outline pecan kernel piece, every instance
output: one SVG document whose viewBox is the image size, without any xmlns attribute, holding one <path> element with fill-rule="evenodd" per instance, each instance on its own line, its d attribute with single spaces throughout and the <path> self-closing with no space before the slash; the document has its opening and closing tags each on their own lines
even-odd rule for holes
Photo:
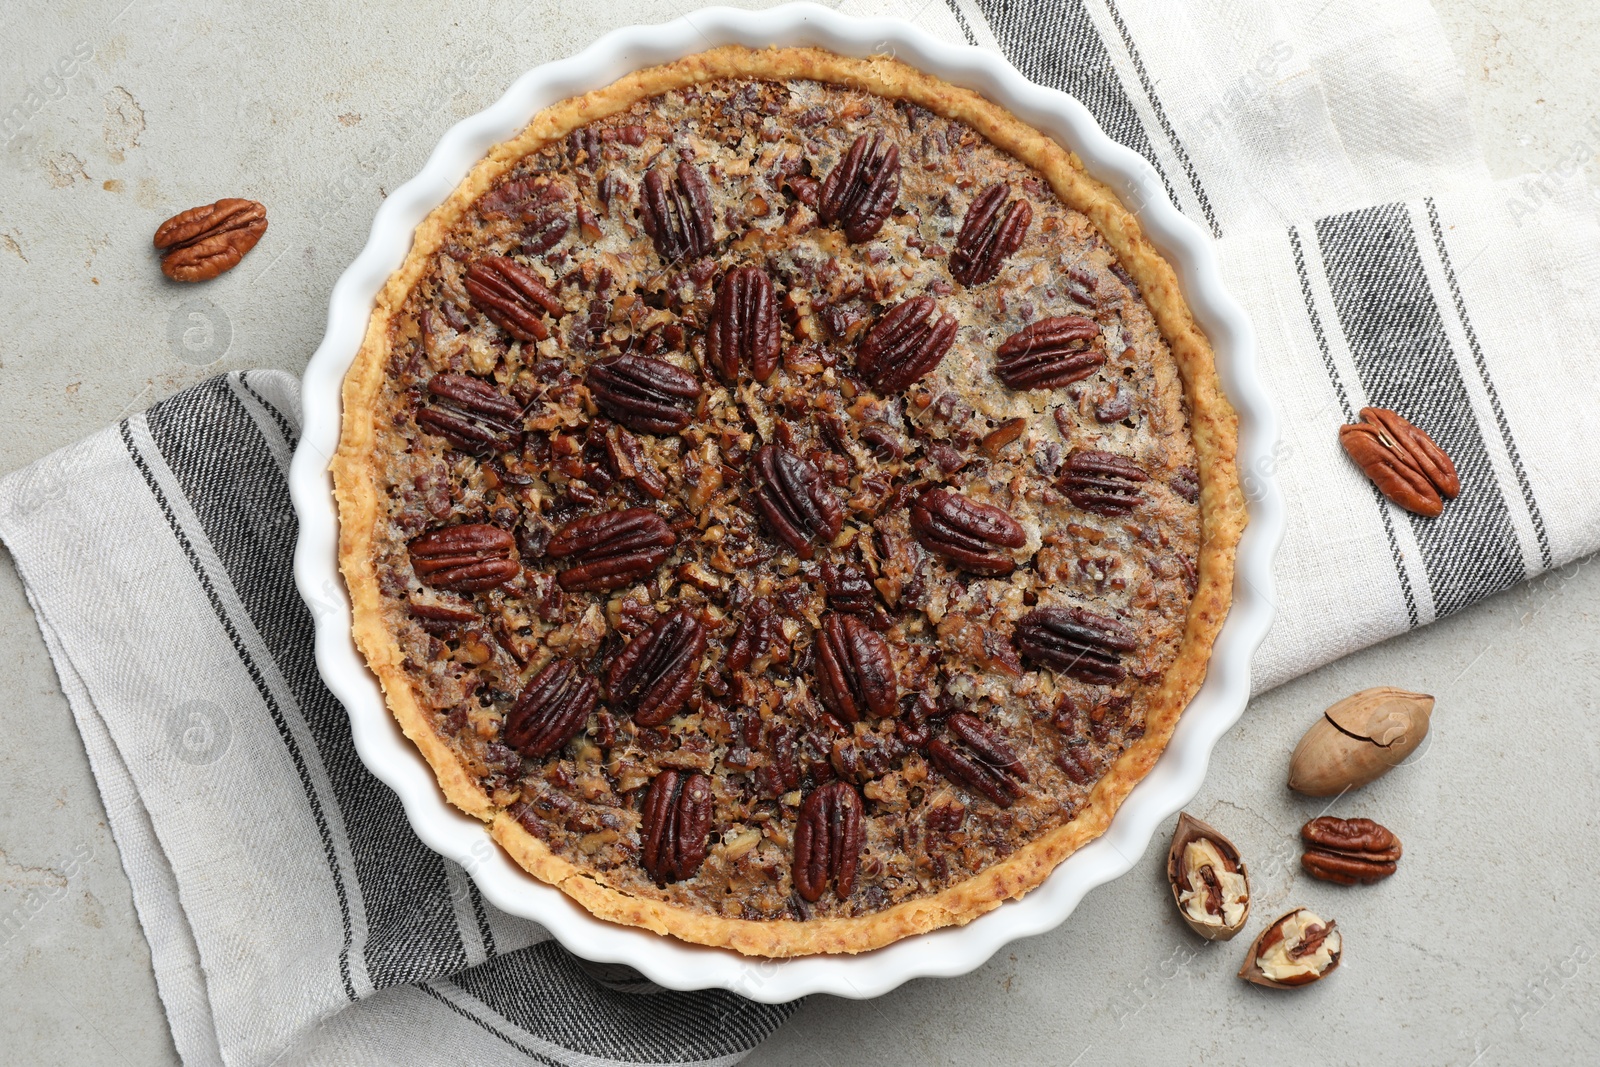
<svg viewBox="0 0 1600 1067">
<path fill-rule="evenodd" d="M 560 315 L 564 310 L 558 298 L 534 271 L 505 256 L 487 256 L 474 261 L 465 271 L 464 286 L 474 306 L 514 339 L 524 342 L 542 341 L 551 335 L 545 320 L 547 315 Z"/>
<path fill-rule="evenodd" d="M 1342 937 L 1333 920 L 1325 921 L 1305 908 L 1299 908 L 1280 917 L 1265 930 L 1251 947 L 1238 973 L 1239 977 L 1261 986 L 1284 989 L 1299 987 L 1318 980 L 1336 969 L 1342 957 Z"/>
<path fill-rule="evenodd" d="M 844 781 L 834 781 L 821 786 L 808 795 L 801 807 L 794 836 L 793 880 L 798 894 L 808 902 L 818 902 L 831 882 L 839 899 L 847 899 L 853 890 L 863 842 L 862 802 L 855 788 Z"/>
<path fill-rule="evenodd" d="M 872 388 L 881 394 L 901 391 L 936 368 L 955 340 L 958 324 L 954 316 L 940 312 L 933 297 L 922 295 L 904 301 L 878 319 L 857 347 L 856 369 Z"/>
<path fill-rule="evenodd" d="M 1427 433 L 1391 410 L 1368 407 L 1361 409 L 1361 422 L 1340 427 L 1339 439 L 1346 452 L 1389 500 L 1410 511 L 1429 517 L 1437 517 L 1443 511 L 1443 498 L 1455 498 L 1460 492 L 1459 478 L 1452 462 Z"/>
<path fill-rule="evenodd" d="M 975 716 L 965 712 L 956 712 L 946 718 L 947 735 L 931 740 L 928 750 L 934 766 L 948 778 L 986 796 L 1000 807 L 1008 808 L 1023 796 L 1022 784 L 1029 781 L 1028 772 L 1011 746 L 995 731 Z"/>
<path fill-rule="evenodd" d="M 852 244 L 869 240 L 879 232 L 893 210 L 900 188 L 899 146 L 885 140 L 881 133 L 859 135 L 845 158 L 834 167 L 823 182 L 817 204 L 818 216 L 824 224 L 841 223 L 846 237 Z"/>
<path fill-rule="evenodd" d="M 606 677 L 606 696 L 613 710 L 630 715 L 639 725 L 656 726 L 669 720 L 686 706 L 699 678 L 701 657 L 706 647 L 707 631 L 699 614 L 688 608 L 679 608 L 658 618 L 631 640 L 612 663 Z"/>
<path fill-rule="evenodd" d="M 551 538 L 546 550 L 549 556 L 569 559 L 573 565 L 558 575 L 558 583 L 567 591 L 604 591 L 625 586 L 654 572 L 666 558 L 677 537 L 660 516 L 642 507 L 583 516 L 568 523 Z"/>
<path fill-rule="evenodd" d="M 705 179 L 693 165 L 685 161 L 678 164 L 675 171 L 670 173 L 663 167 L 654 168 L 646 174 L 641 187 L 642 222 L 659 255 L 668 262 L 703 256 L 711 252 L 715 246 L 713 218 L 710 193 Z"/>
<path fill-rule="evenodd" d="M 515 539 L 510 532 L 490 524 L 465 524 L 434 531 L 412 540 L 408 547 L 414 572 L 422 583 L 430 587 L 465 592 L 475 592 L 499 586 L 509 581 L 519 573 L 520 565 L 514 558 Z"/>
<path fill-rule="evenodd" d="M 1301 866 L 1310 874 L 1321 879 L 1346 885 L 1375 883 L 1395 873 L 1402 851 L 1400 842 L 1390 830 L 1371 820 L 1362 818 L 1348 820 L 1324 815 L 1307 822 L 1300 832 L 1306 847 Z"/>
<path fill-rule="evenodd" d="M 923 547 L 974 573 L 990 576 L 1005 576 L 1015 570 L 1016 562 L 1009 551 L 1023 547 L 1027 540 L 1026 530 L 1002 508 L 977 502 L 947 488 L 935 487 L 923 493 L 910 509 L 910 523 L 913 535 Z"/>
<path fill-rule="evenodd" d="M 701 394 L 700 385 L 692 375 L 664 361 L 629 352 L 623 352 L 602 358 L 588 367 L 585 383 L 596 403 L 605 414 L 635 433 L 668 434 L 681 431 L 692 421 L 695 404 Z"/>
<path fill-rule="evenodd" d="M 506 714 L 504 735 L 506 744 L 527 758 L 541 760 L 558 751 L 581 731 L 598 701 L 598 684 L 568 659 L 555 659 L 530 679 Z"/>
<path fill-rule="evenodd" d="M 1113 685 L 1125 680 L 1128 671 L 1121 664 L 1121 654 L 1135 651 L 1138 645 L 1134 634 L 1120 621 L 1079 608 L 1046 607 L 1034 610 L 1018 619 L 1014 633 L 1014 644 L 1020 655 L 1038 665 L 1054 669 L 1089 684 Z"/>
<path fill-rule="evenodd" d="M 642 813 L 640 862 L 659 886 L 693 877 L 705 859 L 714 808 L 714 799 L 710 779 L 703 774 L 666 769 L 653 780 L 647 792 Z"/>
<path fill-rule="evenodd" d="M 818 695 L 827 711 L 842 724 L 856 723 L 868 714 L 877 717 L 893 715 L 897 711 L 898 683 L 888 645 L 866 622 L 854 615 L 828 614 L 817 637 L 817 673 Z"/>
<path fill-rule="evenodd" d="M 1057 481 L 1073 504 L 1085 510 L 1108 516 L 1126 515 L 1144 501 L 1138 485 L 1148 480 L 1148 476 L 1134 461 L 1113 453 L 1097 450 L 1077 450 L 1070 454 Z"/>
<path fill-rule="evenodd" d="M 757 506 L 773 532 L 802 558 L 812 559 L 815 544 L 832 541 L 840 532 L 843 519 L 842 506 L 818 471 L 809 461 L 777 445 L 764 445 L 756 454 L 751 473 Z"/>
<path fill-rule="evenodd" d="M 158 227 L 153 239 L 154 246 L 163 253 L 161 268 L 167 277 L 179 282 L 198 282 L 212 279 L 236 266 L 261 238 L 268 226 L 264 206 L 258 202 L 240 198 L 224 198 L 212 204 L 189 209 L 167 220 Z"/>
<path fill-rule="evenodd" d="M 1074 315 L 1040 319 L 1012 335 L 997 348 L 996 375 L 1009 387 L 1022 390 L 1065 386 L 1088 377 L 1105 364 L 1105 352 L 1093 344 L 1101 332 L 1099 324 L 1091 319 Z"/>
<path fill-rule="evenodd" d="M 780 338 L 777 308 L 772 281 L 765 271 L 756 266 L 744 266 L 728 271 L 718 289 L 712 322 L 706 338 L 706 359 L 722 378 L 731 383 L 737 383 L 741 365 L 747 366 L 756 382 L 766 381 L 777 368 L 780 354 Z"/>
<path fill-rule="evenodd" d="M 1007 201 L 1012 191 L 1008 184 L 1000 183 L 985 189 L 969 206 L 950 261 L 950 270 L 953 277 L 965 286 L 971 287 L 990 281 L 997 275 L 1004 260 L 1019 249 L 1032 219 L 1032 206 L 1024 200 Z M 1002 204 L 1006 208 L 1001 216 Z"/>
<path fill-rule="evenodd" d="M 418 409 L 415 417 L 418 425 L 428 432 L 444 437 L 452 446 L 471 455 L 480 456 L 490 452 L 503 453 L 517 446 L 514 439 L 523 410 L 521 405 L 498 391 L 486 381 L 466 375 L 446 372 L 434 375 L 428 382 L 427 390 L 434 403 Z"/>
</svg>

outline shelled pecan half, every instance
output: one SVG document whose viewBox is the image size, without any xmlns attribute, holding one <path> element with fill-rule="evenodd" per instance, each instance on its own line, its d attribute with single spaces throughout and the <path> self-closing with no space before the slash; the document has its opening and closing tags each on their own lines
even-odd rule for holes
<svg viewBox="0 0 1600 1067">
<path fill-rule="evenodd" d="M 240 198 L 224 198 L 212 204 L 189 209 L 163 222 L 153 237 L 154 246 L 163 253 L 161 268 L 167 277 L 179 282 L 196 282 L 209 280 L 233 268 L 258 242 L 268 225 L 264 206 L 258 202 Z"/>
<path fill-rule="evenodd" d="M 853 890 L 863 842 L 862 802 L 855 788 L 844 781 L 833 781 L 819 787 L 809 794 L 802 805 L 794 835 L 793 879 L 797 891 L 805 901 L 814 902 L 820 900 L 831 882 L 839 899 L 847 899 Z"/>
<path fill-rule="evenodd" d="M 766 381 L 777 368 L 780 354 L 780 336 L 777 306 L 771 277 L 757 266 L 744 266 L 728 271 L 719 286 L 711 324 L 706 336 L 706 359 L 722 378 L 731 383 L 736 383 L 743 365 L 757 382 Z"/>
<path fill-rule="evenodd" d="M 1443 512 L 1443 498 L 1454 498 L 1460 493 L 1460 481 L 1453 463 L 1426 432 L 1392 410 L 1368 407 L 1360 411 L 1361 422 L 1340 427 L 1339 438 L 1342 447 L 1388 499 L 1407 510 L 1429 517 L 1436 517 Z"/>
<path fill-rule="evenodd" d="M 933 296 L 922 295 L 904 301 L 878 319 L 857 347 L 856 369 L 872 388 L 880 393 L 891 393 L 904 389 L 936 368 L 955 340 L 958 323 L 953 315 L 941 313 Z"/>
<path fill-rule="evenodd" d="M 505 584 L 519 573 L 520 565 L 514 557 L 515 539 L 510 532 L 491 524 L 464 524 L 436 530 L 412 540 L 408 548 L 414 572 L 422 583 L 431 587 L 462 592 L 477 592 Z"/>
<path fill-rule="evenodd" d="M 645 508 L 631 508 L 584 516 L 569 522 L 553 535 L 546 549 L 547 554 L 558 559 L 567 559 L 572 565 L 557 576 L 561 588 L 571 591 L 602 591 L 625 586 L 655 571 L 665 559 L 678 538 L 660 516 Z"/>
<path fill-rule="evenodd" d="M 693 877 L 706 857 L 715 801 L 710 780 L 705 774 L 665 769 L 653 780 L 647 792 L 642 813 L 640 863 L 659 886 Z"/>
<path fill-rule="evenodd" d="M 997 349 L 996 375 L 1007 385 L 1016 389 L 1056 388 L 1087 378 L 1105 364 L 1105 352 L 1092 344 L 1101 332 L 1100 325 L 1092 319 L 1074 315 L 1042 318 L 1009 337 Z"/>
<path fill-rule="evenodd" d="M 613 710 L 630 716 L 642 726 L 657 726 L 669 720 L 687 705 L 699 677 L 701 657 L 706 647 L 707 630 L 699 613 L 687 607 L 680 607 L 659 617 L 630 641 L 612 663 L 606 677 L 606 697 Z"/>
<path fill-rule="evenodd" d="M 641 189 L 642 222 L 659 255 L 669 262 L 700 257 L 710 253 L 715 246 L 714 225 L 709 187 L 700 171 L 687 161 L 681 161 L 673 171 L 657 166 L 646 173 Z"/>
<path fill-rule="evenodd" d="M 1026 531 L 1010 514 L 998 507 L 974 501 L 955 491 L 941 487 L 934 487 L 924 492 L 910 509 L 910 523 L 914 538 L 928 550 L 951 560 L 964 569 L 981 575 L 1004 576 L 1015 570 L 1016 562 L 1010 550 L 1021 548 L 1027 543 Z"/>
<path fill-rule="evenodd" d="M 695 403 L 701 395 L 701 388 L 694 376 L 667 362 L 631 352 L 622 352 L 601 358 L 588 367 L 585 382 L 597 405 L 608 416 L 635 433 L 674 434 L 689 425 L 694 415 Z"/>
<path fill-rule="evenodd" d="M 1301 866 L 1313 877 L 1346 885 L 1375 883 L 1395 873 L 1403 850 L 1398 838 L 1382 825 L 1365 818 L 1349 819 L 1323 816 L 1311 820 L 1302 827 L 1301 835 L 1306 847 Z"/>
<path fill-rule="evenodd" d="M 1054 669 L 1089 684 L 1113 685 L 1125 680 L 1127 671 L 1121 664 L 1121 655 L 1137 650 L 1137 641 L 1132 631 L 1115 619 L 1079 608 L 1045 607 L 1030 612 L 1017 620 L 1013 640 L 1019 655 L 1038 665 Z"/>
<path fill-rule="evenodd" d="M 1004 260 L 1019 249 L 1032 220 L 1032 207 L 1025 199 L 1007 201 L 1013 191 L 1008 184 L 998 183 L 986 189 L 970 203 L 949 264 L 952 276 L 964 285 L 971 287 L 990 281 L 997 275 Z"/>
<path fill-rule="evenodd" d="M 1139 486 L 1148 480 L 1148 474 L 1133 461 L 1125 457 L 1101 450 L 1074 450 L 1065 461 L 1057 481 L 1073 504 L 1088 511 L 1107 516 L 1125 515 L 1144 501 Z"/>
<path fill-rule="evenodd" d="M 464 286 L 474 306 L 515 340 L 526 342 L 542 341 L 551 335 L 545 320 L 548 315 L 560 316 L 564 310 L 559 299 L 536 272 L 506 256 L 486 256 L 474 261 L 465 271 Z"/>
<path fill-rule="evenodd" d="M 824 224 L 841 223 L 846 237 L 852 244 L 869 240 L 879 232 L 893 210 L 900 188 L 899 147 L 883 138 L 881 133 L 858 135 L 847 155 L 829 173 L 822 185 L 817 205 L 818 216 Z"/>
<path fill-rule="evenodd" d="M 528 682 L 506 714 L 504 731 L 505 743 L 527 758 L 541 760 L 556 752 L 581 731 L 598 701 L 599 688 L 596 682 L 570 660 L 558 658 L 553 660 Z"/>
<path fill-rule="evenodd" d="M 816 544 L 832 541 L 839 534 L 843 519 L 842 506 L 819 471 L 807 460 L 778 445 L 766 445 L 757 451 L 750 472 L 757 506 L 775 535 L 804 559 L 812 558 Z"/>
<path fill-rule="evenodd" d="M 433 403 L 418 408 L 415 416 L 417 424 L 427 431 L 443 437 L 458 450 L 477 456 L 509 451 L 518 446 L 519 423 L 524 407 L 481 379 L 462 374 L 446 372 L 434 375 L 428 382 L 427 391 Z"/>
<path fill-rule="evenodd" d="M 947 733 L 929 742 L 928 751 L 934 766 L 948 778 L 986 796 L 1002 808 L 1008 808 L 1024 795 L 1022 785 L 1030 780 L 1028 772 L 1015 752 L 999 733 L 975 716 L 965 712 L 957 712 L 945 717 Z"/>
<path fill-rule="evenodd" d="M 865 621 L 854 615 L 829 614 L 824 617 L 816 642 L 818 696 L 829 713 L 842 724 L 854 723 L 869 715 L 877 717 L 892 715 L 897 711 L 898 684 L 888 644 Z"/>
</svg>

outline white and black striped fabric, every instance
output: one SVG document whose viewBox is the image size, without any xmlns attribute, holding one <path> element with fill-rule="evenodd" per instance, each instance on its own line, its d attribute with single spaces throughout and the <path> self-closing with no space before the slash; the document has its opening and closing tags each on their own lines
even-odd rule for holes
<svg viewBox="0 0 1600 1067">
<path fill-rule="evenodd" d="M 1600 452 L 1600 227 L 1581 179 L 1546 173 L 1533 182 L 1490 183 L 1468 124 L 1459 77 L 1430 8 L 1419 0 L 910 0 L 843 5 L 851 13 L 903 15 L 939 36 L 1001 51 L 1030 78 L 1076 94 L 1111 135 L 1151 160 L 1175 203 L 1216 238 L 1230 288 L 1252 314 L 1285 434 L 1274 468 L 1289 503 L 1289 532 L 1279 560 L 1279 619 L 1257 662 L 1257 689 L 1438 617 L 1600 547 L 1600 478 L 1574 458 Z M 132 887 L 177 1047 L 187 1065 L 403 1062 L 593 1064 L 734 1062 L 783 1020 L 789 1008 L 752 1005 L 726 993 L 662 993 L 622 969 L 580 965 L 536 927 L 488 907 L 465 874 L 418 844 L 394 796 L 359 764 L 342 711 L 320 683 L 311 657 L 311 618 L 290 582 L 294 523 L 283 476 L 298 426 L 296 383 L 280 373 L 252 372 L 216 378 L 0 481 L 0 533 L 19 568 L 86 744 Z M 1434 521 L 1390 507 L 1339 452 L 1335 430 L 1367 403 L 1397 409 L 1427 429 L 1457 461 L 1464 492 Z"/>
</svg>

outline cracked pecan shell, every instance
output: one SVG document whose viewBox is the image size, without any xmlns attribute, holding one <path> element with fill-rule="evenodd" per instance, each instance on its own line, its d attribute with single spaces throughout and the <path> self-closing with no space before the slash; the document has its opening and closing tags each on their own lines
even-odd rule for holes
<svg viewBox="0 0 1600 1067">
<path fill-rule="evenodd" d="M 669 720 L 687 705 L 699 677 L 701 660 L 707 641 L 706 627 L 698 612 L 685 607 L 664 614 L 631 640 L 611 664 L 606 677 L 606 696 L 613 711 L 629 715 L 640 725 L 657 726 Z"/>
<path fill-rule="evenodd" d="M 624 352 L 602 358 L 588 367 L 585 382 L 596 403 L 605 414 L 633 432 L 655 434 L 677 433 L 690 424 L 702 388 L 692 375 L 671 364 L 636 353 Z"/>
<path fill-rule="evenodd" d="M 948 715 L 945 721 L 947 733 L 929 742 L 929 754 L 935 767 L 948 778 L 986 796 L 1002 808 L 1009 807 L 1023 796 L 1022 784 L 1029 781 L 1028 772 L 1013 748 L 1000 734 L 975 716 L 963 711 Z"/>
<path fill-rule="evenodd" d="M 464 286 L 474 306 L 515 340 L 526 342 L 542 341 L 550 336 L 550 330 L 544 319 L 549 315 L 560 316 L 564 310 L 559 300 L 536 272 L 506 256 L 485 256 L 473 262 L 465 271 Z"/>
<path fill-rule="evenodd" d="M 714 799 L 710 779 L 703 774 L 666 769 L 653 780 L 647 792 L 642 813 L 640 863 L 659 885 L 693 877 L 705 859 L 714 811 Z"/>
<path fill-rule="evenodd" d="M 481 379 L 457 373 L 439 373 L 429 380 L 427 390 L 433 403 L 419 408 L 415 417 L 418 425 L 427 431 L 443 437 L 458 450 L 477 456 L 508 451 L 517 446 L 516 435 L 523 407 Z"/>
<path fill-rule="evenodd" d="M 889 648 L 884 639 L 859 617 L 852 615 L 829 614 L 823 620 L 816 646 L 818 696 L 829 713 L 842 725 L 858 722 L 869 714 L 877 718 L 892 715 L 897 711 L 898 684 Z"/>
<path fill-rule="evenodd" d="M 1008 184 L 1000 183 L 990 187 L 973 200 L 967 212 L 949 263 L 952 276 L 965 286 L 972 287 L 992 280 L 998 273 L 1004 261 L 1019 249 L 1032 220 L 1032 207 L 1027 201 L 1019 199 L 1007 202 L 1012 190 Z"/>
<path fill-rule="evenodd" d="M 1019 654 L 1037 665 L 1054 669 L 1089 684 L 1114 685 L 1126 679 L 1127 671 L 1121 664 L 1122 655 L 1137 650 L 1135 634 L 1120 621 L 1079 608 L 1050 607 L 1037 609 L 1021 617 L 1016 624 L 1013 641 Z"/>
<path fill-rule="evenodd" d="M 1009 337 L 997 350 L 996 375 L 1008 386 L 1019 390 L 1061 387 L 1088 377 L 1106 363 L 1105 352 L 1092 344 L 1100 334 L 1099 323 L 1076 314 L 1046 318 L 1033 323 Z"/>
<path fill-rule="evenodd" d="M 506 714 L 504 733 L 506 744 L 527 758 L 541 760 L 562 748 L 583 729 L 598 700 L 599 688 L 594 679 L 582 673 L 580 668 L 568 659 L 554 659 L 528 682 Z"/>
<path fill-rule="evenodd" d="M 872 388 L 880 393 L 892 393 L 904 389 L 936 368 L 953 343 L 959 324 L 953 315 L 941 313 L 933 296 L 922 295 L 904 301 L 878 319 L 857 347 L 856 369 Z"/>
<path fill-rule="evenodd" d="M 718 289 L 712 322 L 706 337 L 706 359 L 722 378 L 732 384 L 738 381 L 741 366 L 748 367 L 751 377 L 760 382 L 766 381 L 777 368 L 780 354 L 780 337 L 778 311 L 771 278 L 760 267 L 744 266 L 728 271 Z"/>
<path fill-rule="evenodd" d="M 927 549 L 974 573 L 996 577 L 1011 574 L 1017 563 L 1010 551 L 1025 546 L 1027 539 L 1026 531 L 1012 516 L 1001 508 L 974 501 L 950 489 L 936 486 L 923 493 L 910 510 L 910 524 L 914 537 Z"/>
<path fill-rule="evenodd" d="M 161 268 L 167 277 L 179 282 L 196 282 L 209 280 L 233 268 L 256 245 L 268 226 L 264 206 L 258 202 L 240 198 L 224 198 L 212 204 L 189 209 L 167 220 L 158 227 L 153 239 L 154 246 L 163 253 Z"/>
<path fill-rule="evenodd" d="M 839 899 L 847 899 L 853 890 L 863 842 L 862 800 L 854 787 L 842 781 L 833 781 L 819 787 L 809 794 L 802 805 L 794 835 L 793 878 L 796 890 L 807 902 L 819 901 L 831 882 Z"/>
<path fill-rule="evenodd" d="M 853 243 L 862 243 L 877 235 L 893 210 L 900 188 L 899 146 L 885 140 L 880 133 L 859 135 L 844 159 L 833 168 L 823 182 L 816 207 L 818 216 L 824 224 L 841 223 L 846 239 Z"/>
<path fill-rule="evenodd" d="M 1437 517 L 1443 511 L 1443 498 L 1455 498 L 1460 492 L 1459 478 L 1453 463 L 1427 433 L 1391 410 L 1368 407 L 1361 409 L 1361 422 L 1339 428 L 1339 440 L 1346 452 L 1389 500 L 1406 509 L 1426 517 Z"/>
<path fill-rule="evenodd" d="M 642 222 L 658 254 L 669 262 L 699 257 L 710 253 L 715 246 L 711 198 L 705 179 L 696 167 L 683 160 L 671 171 L 664 167 L 656 167 L 647 172 L 641 187 Z"/>
<path fill-rule="evenodd" d="M 429 587 L 465 592 L 476 592 L 502 585 L 519 574 L 520 565 L 514 557 L 515 538 L 510 532 L 491 524 L 465 524 L 434 531 L 412 540 L 408 547 L 413 569 L 420 581 Z"/>
<path fill-rule="evenodd" d="M 562 588 L 571 591 L 603 591 L 625 586 L 654 572 L 664 561 L 678 538 L 660 516 L 645 508 L 631 508 L 584 516 L 567 523 L 551 538 L 546 550 L 548 555 L 572 563 L 556 577 Z"/>
<path fill-rule="evenodd" d="M 816 544 L 831 542 L 840 532 L 843 519 L 842 506 L 816 468 L 807 460 L 778 445 L 766 445 L 757 451 L 751 472 L 757 506 L 774 534 L 804 559 L 812 558 Z"/>
<path fill-rule="evenodd" d="M 1144 501 L 1139 485 L 1148 480 L 1148 475 L 1134 461 L 1113 453 L 1097 450 L 1077 450 L 1070 454 L 1057 481 L 1073 504 L 1088 511 L 1107 516 L 1125 515 Z"/>
</svg>

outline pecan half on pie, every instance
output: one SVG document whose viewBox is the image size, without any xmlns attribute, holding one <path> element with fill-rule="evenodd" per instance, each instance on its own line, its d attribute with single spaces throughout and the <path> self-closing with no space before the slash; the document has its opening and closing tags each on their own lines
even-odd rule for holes
<svg viewBox="0 0 1600 1067">
<path fill-rule="evenodd" d="M 610 920 L 764 956 L 859 951 L 974 917 L 1036 886 L 1064 857 L 1097 834 L 1158 755 L 1199 682 L 1225 611 L 1243 508 L 1233 465 L 1235 421 L 1172 274 L 1128 212 L 1062 148 L 989 102 L 889 59 L 851 60 L 820 51 L 723 48 L 647 71 L 539 114 L 520 137 L 496 149 L 418 230 L 411 255 L 383 292 L 345 389 L 345 435 L 334 466 L 357 641 L 451 802 L 491 823 L 494 837 L 528 870 Z"/>
</svg>

